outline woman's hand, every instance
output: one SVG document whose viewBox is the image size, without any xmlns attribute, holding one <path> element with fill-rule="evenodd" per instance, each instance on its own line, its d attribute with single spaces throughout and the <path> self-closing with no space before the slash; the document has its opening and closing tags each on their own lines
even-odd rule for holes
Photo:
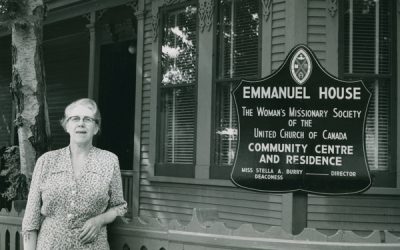
<svg viewBox="0 0 400 250">
<path fill-rule="evenodd" d="M 81 230 L 83 230 L 82 231 L 79 237 L 82 244 L 86 244 L 93 241 L 97 236 L 99 234 L 100 230 L 103 225 L 101 217 L 101 215 L 88 219 L 90 220 L 87 220 Z"/>
<path fill-rule="evenodd" d="M 24 248 L 26 250 L 36 250 L 37 238 L 38 233 L 37 230 L 32 230 L 34 231 L 29 231 L 23 232 Z"/>
</svg>

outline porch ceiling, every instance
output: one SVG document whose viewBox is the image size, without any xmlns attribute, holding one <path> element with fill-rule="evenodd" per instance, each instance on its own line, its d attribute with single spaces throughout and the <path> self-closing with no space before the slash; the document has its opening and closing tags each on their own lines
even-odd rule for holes
<svg viewBox="0 0 400 250">
<path fill-rule="evenodd" d="M 44 23 L 48 24 L 66 19 L 84 15 L 91 12 L 109 8 L 133 2 L 138 0 L 43 0 L 47 6 L 48 13 Z M 10 30 L 6 27 L 0 27 L 0 37 L 2 37 L 10 34 Z"/>
<path fill-rule="evenodd" d="M 109 8 L 125 4 L 134 1 L 130 0 L 45 0 L 46 5 L 47 3 L 48 14 L 45 20 L 45 24 L 47 24 L 65 19 L 71 18 L 87 14 L 93 11 L 97 11 L 103 9 Z"/>
</svg>

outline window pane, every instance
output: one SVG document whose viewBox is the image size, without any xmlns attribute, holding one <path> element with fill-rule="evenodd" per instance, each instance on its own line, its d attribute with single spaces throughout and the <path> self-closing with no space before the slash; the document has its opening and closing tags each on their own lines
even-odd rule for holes
<svg viewBox="0 0 400 250">
<path fill-rule="evenodd" d="M 225 165 L 232 165 L 234 162 L 237 144 L 237 137 L 238 127 L 236 110 L 233 99 L 231 93 L 235 86 L 232 82 L 227 84 L 218 84 L 217 95 L 218 100 L 217 109 L 217 119 L 216 136 L 215 134 L 216 142 L 216 154 L 215 156 L 216 160 L 216 164 L 220 166 Z"/>
<path fill-rule="evenodd" d="M 389 6 L 391 1 L 377 1 L 355 0 L 346 0 L 345 22 L 344 27 L 345 35 L 344 39 L 345 47 L 344 56 L 345 54 L 345 72 L 348 73 L 386 74 L 390 74 L 391 48 L 393 41 L 391 34 L 392 28 L 391 15 Z"/>
<path fill-rule="evenodd" d="M 161 135 L 163 140 L 162 145 L 162 154 L 161 161 L 164 163 L 175 163 L 190 164 L 194 162 L 195 136 L 195 112 L 196 108 L 195 101 L 195 88 L 186 86 L 179 88 L 166 88 L 162 89 L 162 102 L 161 113 L 163 122 L 162 126 L 163 132 Z"/>
<path fill-rule="evenodd" d="M 228 78 L 244 76 L 255 76 L 258 72 L 258 67 L 259 21 L 259 5 L 258 1 L 230 0 L 221 0 L 219 8 L 218 25 L 218 29 L 217 33 L 218 39 L 218 78 Z"/>
<path fill-rule="evenodd" d="M 166 19 L 163 29 L 163 33 L 161 53 L 162 79 L 161 81 L 162 85 L 184 84 L 193 83 L 196 81 L 196 44 L 197 40 L 196 25 L 196 17 L 197 9 L 193 6 L 189 6 L 184 9 L 168 13 Z"/>
<path fill-rule="evenodd" d="M 345 2 L 344 39 L 344 72 L 352 74 L 357 74 L 354 79 L 364 78 L 364 82 L 372 94 L 371 100 L 368 107 L 365 139 L 368 162 L 371 170 L 378 170 L 382 171 L 390 169 L 390 155 L 391 119 L 390 115 L 392 111 L 390 106 L 393 81 L 391 77 L 392 58 L 391 58 L 393 42 L 392 32 L 391 1 L 349 0 Z"/>
</svg>

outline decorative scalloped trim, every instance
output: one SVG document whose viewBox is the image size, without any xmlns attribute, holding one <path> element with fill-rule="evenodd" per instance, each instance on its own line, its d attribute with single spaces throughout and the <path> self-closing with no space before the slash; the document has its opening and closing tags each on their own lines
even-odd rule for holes
<svg viewBox="0 0 400 250">
<path fill-rule="evenodd" d="M 361 236 L 349 230 L 339 230 L 334 234 L 329 236 L 313 228 L 305 228 L 300 234 L 296 235 L 289 234 L 281 226 L 272 226 L 263 232 L 257 231 L 252 224 L 242 224 L 238 229 L 231 229 L 227 227 L 225 223 L 216 220 L 199 222 L 199 210 L 194 207 L 192 217 L 190 221 L 186 226 L 174 219 L 168 223 L 163 223 L 159 220 L 153 218 L 146 222 L 139 218 L 135 218 L 131 223 L 131 227 L 135 227 L 147 230 L 160 230 L 166 232 L 171 231 L 178 231 L 213 234 L 225 236 L 236 236 L 243 237 L 266 238 L 284 240 L 304 241 L 323 242 L 357 243 L 382 243 L 381 235 L 382 231 L 376 230 L 372 231 L 368 236 Z M 393 234 L 385 230 L 384 235 L 387 243 L 400 243 L 400 238 Z"/>
<path fill-rule="evenodd" d="M 13 201 L 12 204 L 11 211 L 7 211 L 9 210 L 5 208 L 2 208 L 0 211 L 0 216 L 15 217 L 23 217 L 25 212 L 24 208 L 23 210 L 19 212 L 15 209 Z"/>
<path fill-rule="evenodd" d="M 258 231 L 250 224 L 242 224 L 238 229 L 230 229 L 222 222 L 215 219 L 211 221 L 207 220 L 200 222 L 199 218 L 200 210 L 194 208 L 192 217 L 188 225 L 184 225 L 175 219 L 168 223 L 164 223 L 160 220 L 156 218 L 145 218 L 136 217 L 132 219 L 129 224 L 128 228 L 135 228 L 138 230 L 144 230 L 159 231 L 165 233 L 172 231 L 181 231 L 188 232 L 212 234 L 224 236 L 232 236 L 261 238 L 266 238 L 282 240 L 325 242 L 356 243 L 368 243 L 377 244 L 382 243 L 382 235 L 385 239 L 385 243 L 400 244 L 400 238 L 386 230 L 382 231 L 376 230 L 372 231 L 368 236 L 361 236 L 349 230 L 338 230 L 335 234 L 328 236 L 313 228 L 305 228 L 300 234 L 295 236 L 288 233 L 279 226 L 272 226 L 263 232 Z M 9 210 L 3 208 L 0 212 L 0 216 L 22 218 L 24 214 L 25 210 L 22 210 L 19 214 L 15 209 L 13 205 L 10 212 Z M 10 225 L 10 228 L 21 226 L 16 224 L 14 225 Z"/>
</svg>

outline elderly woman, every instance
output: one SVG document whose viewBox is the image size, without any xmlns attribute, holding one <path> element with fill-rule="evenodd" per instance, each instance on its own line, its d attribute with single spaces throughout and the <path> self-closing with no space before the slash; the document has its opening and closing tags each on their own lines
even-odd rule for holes
<svg viewBox="0 0 400 250">
<path fill-rule="evenodd" d="M 117 156 L 110 152 L 92 146 L 93 136 L 99 132 L 100 126 L 100 113 L 95 102 L 90 99 L 80 99 L 67 106 L 61 123 L 65 130 L 70 136 L 69 146 L 58 150 L 47 152 L 38 159 L 34 170 L 25 214 L 23 219 L 22 228 L 24 239 L 24 249 L 37 249 L 41 250 L 52 249 L 109 249 L 105 225 L 112 222 L 118 216 L 123 216 L 126 211 L 126 203 L 123 198 L 119 165 Z"/>
</svg>

